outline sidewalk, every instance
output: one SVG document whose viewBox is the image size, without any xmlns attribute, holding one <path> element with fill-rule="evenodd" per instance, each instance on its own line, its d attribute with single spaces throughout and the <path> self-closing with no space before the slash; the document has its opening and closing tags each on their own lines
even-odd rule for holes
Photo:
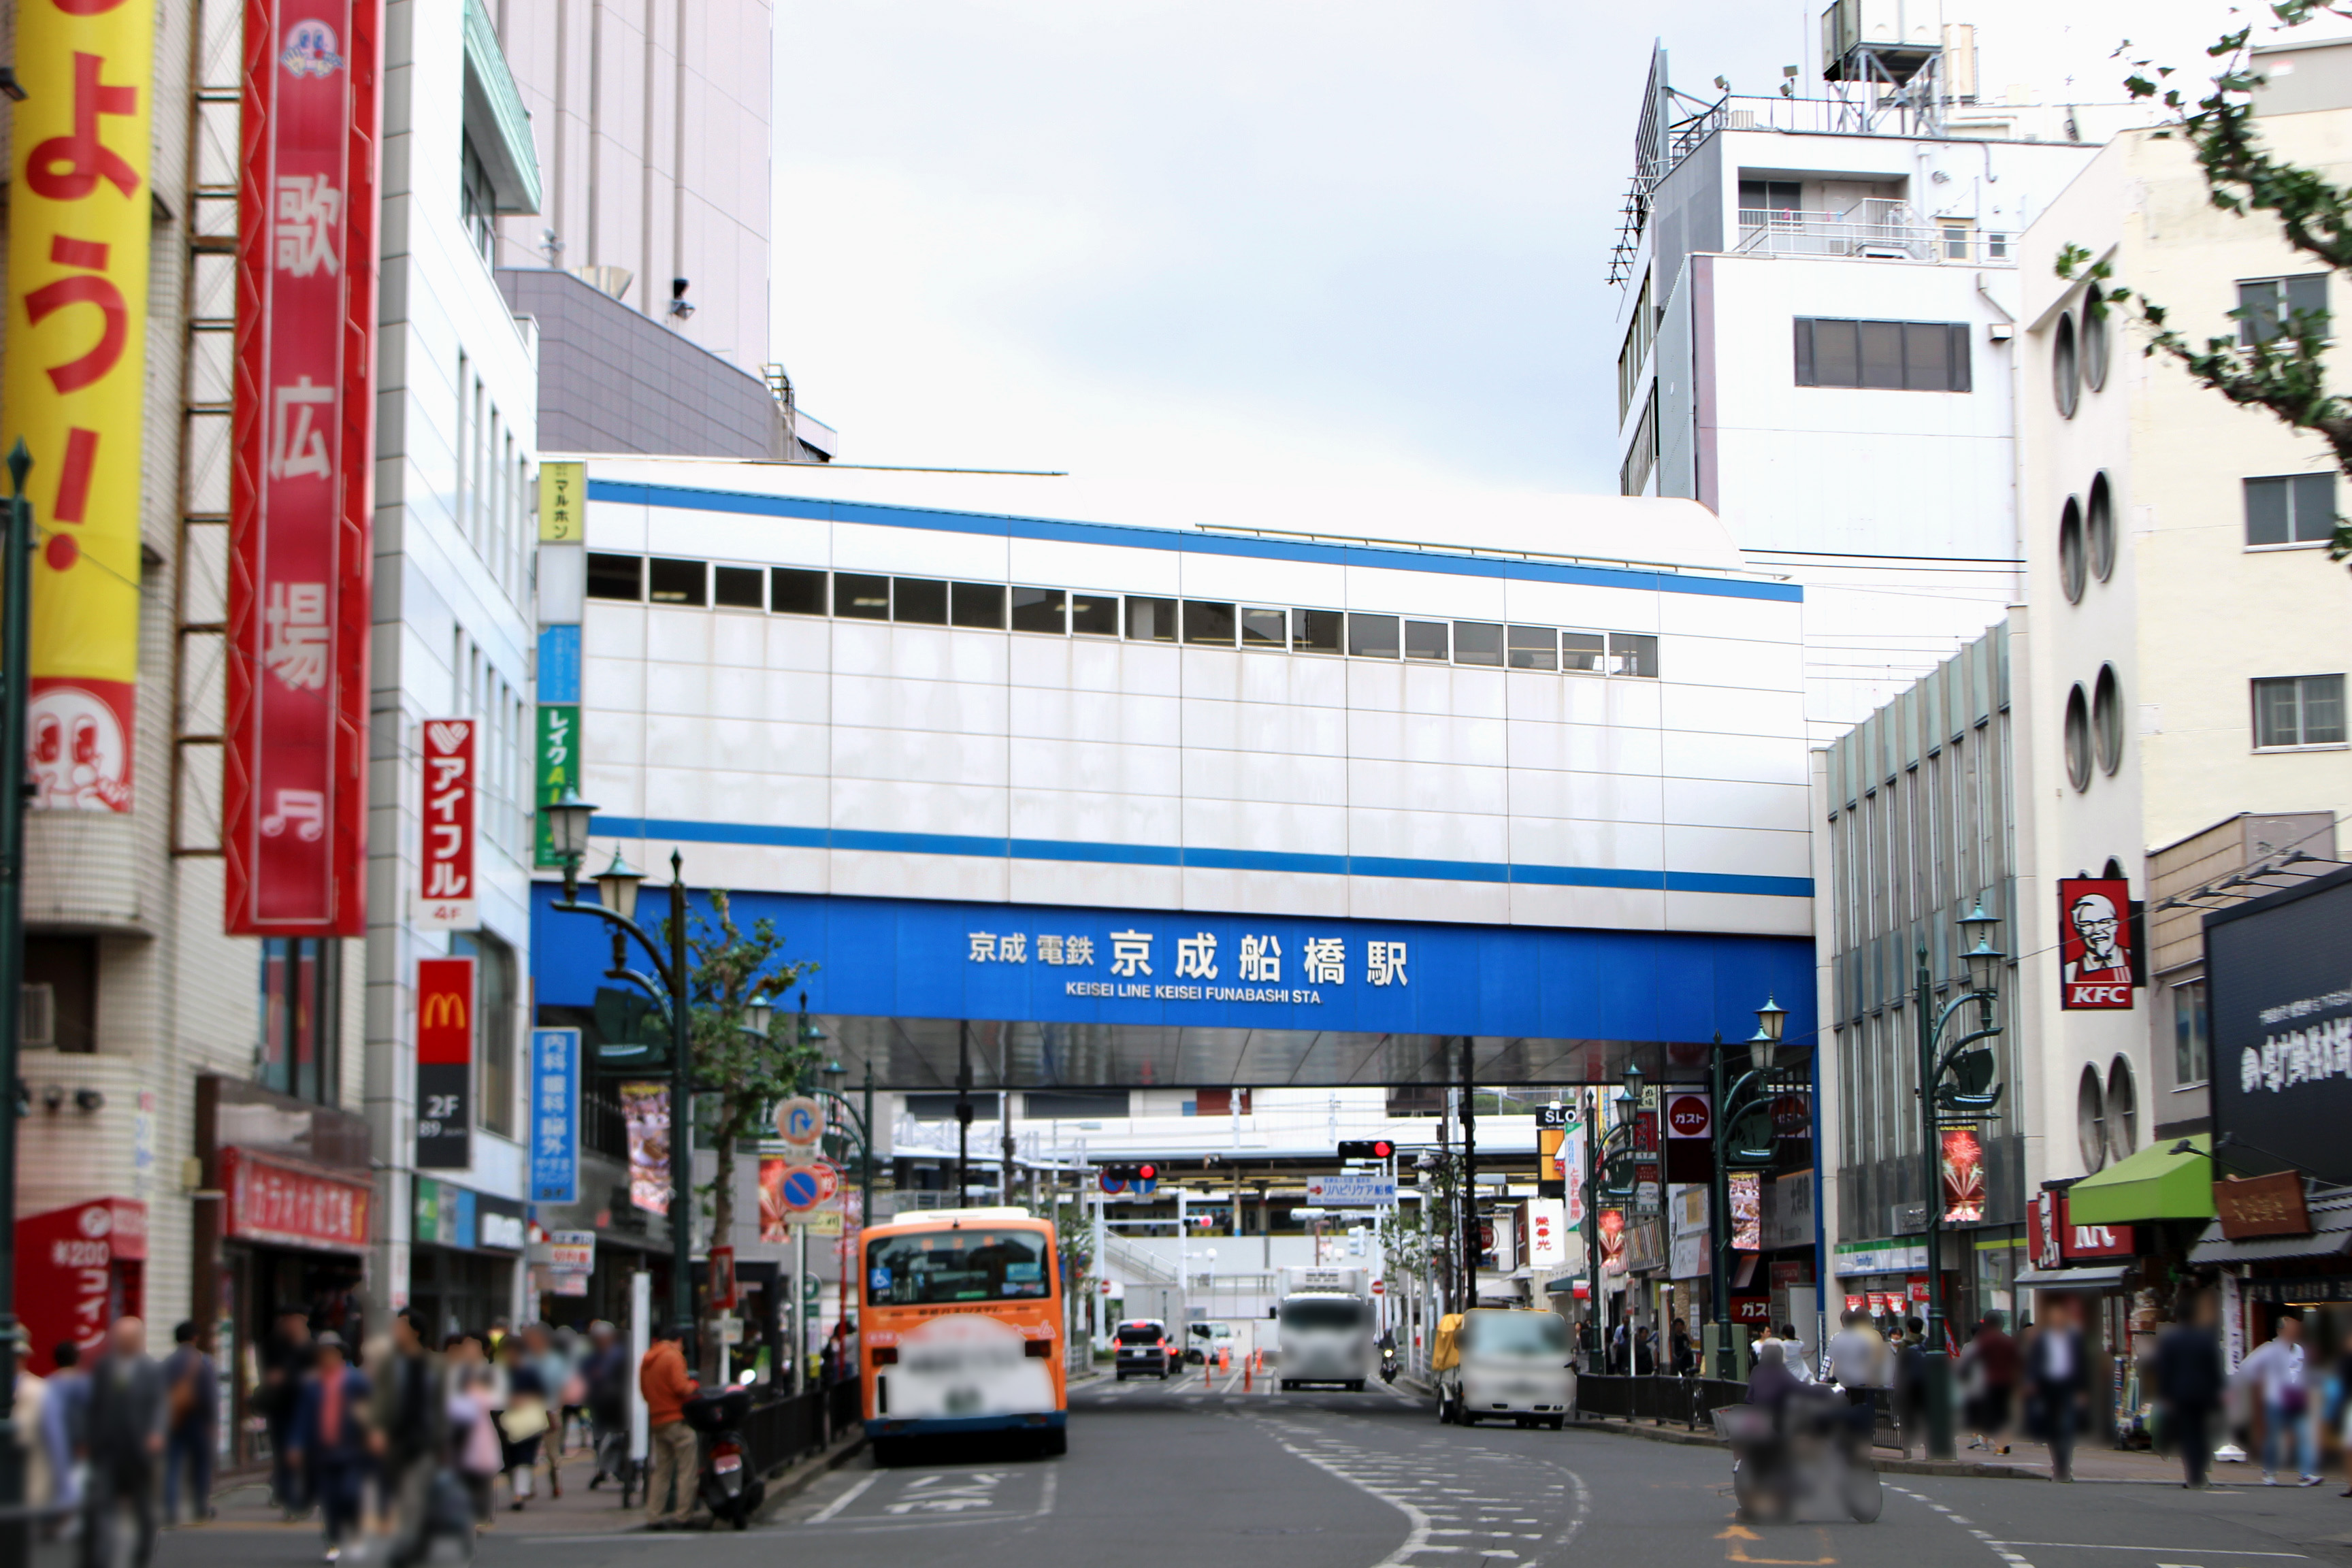
<svg viewBox="0 0 2352 1568">
<path fill-rule="evenodd" d="M 1882 1473 L 2050 1480 L 2051 1464 L 2047 1447 L 2020 1438 L 2011 1442 L 2009 1453 L 1963 1447 L 1954 1461 L 1935 1461 L 1900 1457 L 1891 1447 L 1881 1446 L 1873 1450 L 1876 1466 Z M 2074 1477 L 2078 1483 L 2132 1484 L 2179 1487 L 2184 1473 L 2179 1458 L 2083 1444 L 2074 1450 Z M 1711 1431 L 1608 1418 L 1585 1417 L 1569 1428 L 1687 1446 L 1728 1447 Z M 2209 1472 L 2212 1486 L 2230 1489 L 2260 1487 L 2262 1477 L 2257 1463 L 2214 1463 Z"/>
</svg>

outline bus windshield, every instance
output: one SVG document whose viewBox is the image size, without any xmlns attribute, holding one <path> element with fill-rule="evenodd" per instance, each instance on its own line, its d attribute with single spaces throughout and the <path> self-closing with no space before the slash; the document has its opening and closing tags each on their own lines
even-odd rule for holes
<svg viewBox="0 0 2352 1568">
<path fill-rule="evenodd" d="M 1286 1300 L 1279 1307 L 1282 1326 L 1308 1330 L 1349 1330 L 1364 1326 L 1369 1321 L 1369 1309 L 1363 1301 L 1342 1297 L 1293 1299 Z"/>
<path fill-rule="evenodd" d="M 1568 1352 L 1567 1324 L 1553 1312 L 1515 1311 L 1475 1312 L 1468 1316 L 1465 1349 L 1479 1356 L 1558 1359 Z"/>
<path fill-rule="evenodd" d="M 867 1300 L 876 1306 L 918 1306 L 1043 1298 L 1048 1293 L 1047 1237 L 1029 1230 L 940 1229 L 877 1236 L 867 1251 Z"/>
</svg>

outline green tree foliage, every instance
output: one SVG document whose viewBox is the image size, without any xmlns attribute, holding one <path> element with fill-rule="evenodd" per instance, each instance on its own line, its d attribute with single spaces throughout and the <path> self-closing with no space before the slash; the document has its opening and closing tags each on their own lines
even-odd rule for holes
<svg viewBox="0 0 2352 1568">
<path fill-rule="evenodd" d="M 2352 190 L 2273 155 L 2263 142 L 2251 94 L 2261 79 L 2252 57 L 2250 26 L 2224 35 L 2206 53 L 2220 65 L 2206 93 L 2192 104 L 2179 88 L 2166 85 L 2176 70 L 2135 59 L 2125 85 L 2134 99 L 2159 100 L 2171 115 L 2157 137 L 2179 137 L 2191 148 L 2214 206 L 2240 217 L 2270 214 L 2289 246 L 2336 272 L 2352 271 Z M 2147 333 L 2146 354 L 2169 356 L 2200 384 L 2241 406 L 2265 410 L 2290 427 L 2317 435 L 2328 443 L 2340 470 L 2352 473 L 2352 403 L 2328 390 L 2325 372 L 2329 324 L 2325 311 L 2296 311 L 2281 317 L 2274 332 L 2213 336 L 2198 342 L 2169 323 L 2167 308 L 2113 282 L 2111 264 L 2072 244 L 2061 251 L 2056 268 L 2061 278 L 2088 277 L 2103 287 L 2094 309 L 2132 310 Z M 2352 18 L 2352 5 L 2339 0 L 2279 0 L 2269 8 L 2282 25 L 2295 26 L 2325 13 Z M 2352 558 L 2352 527 L 2336 519 L 2329 552 L 2332 560 Z"/>
</svg>

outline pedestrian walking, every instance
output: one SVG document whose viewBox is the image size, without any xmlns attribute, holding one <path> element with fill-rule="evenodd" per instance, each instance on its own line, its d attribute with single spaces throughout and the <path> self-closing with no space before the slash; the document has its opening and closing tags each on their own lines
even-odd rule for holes
<svg viewBox="0 0 2352 1568">
<path fill-rule="evenodd" d="M 1843 1390 L 1849 1404 L 1858 1405 L 1870 1404 L 1872 1388 L 1883 1385 L 1885 1346 L 1865 1312 L 1850 1310 L 1842 1314 L 1840 1332 L 1833 1337 L 1825 1351 L 1829 1373 Z"/>
<path fill-rule="evenodd" d="M 447 1416 L 455 1468 L 470 1501 L 478 1532 L 492 1528 L 495 1479 L 503 1471 L 503 1444 L 494 1419 L 495 1377 L 478 1339 L 465 1334 L 450 1335 L 445 1352 L 449 1384 Z"/>
<path fill-rule="evenodd" d="M 551 1499 L 562 1498 L 560 1466 L 565 1447 L 568 1410 L 577 1402 L 576 1373 L 572 1357 L 555 1342 L 554 1337 L 544 1322 L 527 1325 L 522 1333 L 525 1356 L 537 1371 L 546 1403 L 549 1426 L 541 1445 L 547 1463 Z"/>
<path fill-rule="evenodd" d="M 2071 1483 L 2074 1441 L 2080 1424 L 2080 1409 L 2089 1385 L 2086 1352 L 2073 1304 L 2061 1300 L 2033 1338 L 2025 1356 L 2035 1435 L 2046 1442 L 2051 1451 L 2053 1480 Z"/>
<path fill-rule="evenodd" d="M 211 1518 L 210 1484 L 218 1433 L 219 1389 L 217 1371 L 211 1358 L 196 1342 L 195 1323 L 183 1321 L 174 1330 L 174 1349 L 163 1366 L 167 1405 L 167 1427 L 163 1479 L 163 1521 L 167 1525 L 178 1522 L 178 1486 L 185 1477 L 192 1519 Z"/>
<path fill-rule="evenodd" d="M 340 1562 L 344 1542 L 358 1524 L 364 1486 L 374 1467 L 367 1418 L 372 1386 L 364 1372 L 349 1364 L 342 1336 L 330 1330 L 312 1340 L 313 1370 L 301 1384 L 289 1433 L 291 1460 L 304 1474 L 309 1493 L 320 1507 L 325 1544 L 324 1562 Z"/>
<path fill-rule="evenodd" d="M 549 1392 L 521 1335 L 509 1333 L 499 1342 L 499 1363 L 504 1376 L 505 1400 L 496 1417 L 504 1441 L 503 1465 L 509 1479 L 509 1510 L 520 1512 L 534 1493 L 534 1478 L 541 1443 L 549 1425 Z"/>
<path fill-rule="evenodd" d="M 254 1402 L 264 1420 L 272 1458 L 271 1488 L 274 1500 L 287 1520 L 298 1519 L 310 1505 L 303 1470 L 290 1460 L 291 1429 L 303 1385 L 310 1374 L 313 1354 L 308 1313 L 299 1309 L 282 1310 L 263 1349 L 261 1384 Z"/>
<path fill-rule="evenodd" d="M 40 1509 L 51 1502 L 52 1468 L 46 1445 L 38 1436 L 43 1431 L 43 1415 L 47 1395 L 47 1381 L 31 1372 L 21 1360 L 16 1364 L 16 1381 L 10 1410 L 17 1432 L 29 1436 L 25 1446 L 24 1498 L 27 1504 Z"/>
<path fill-rule="evenodd" d="M 2008 1454 L 2011 1447 L 2004 1439 L 2011 1417 L 2021 1364 L 2017 1342 L 2002 1330 L 2000 1313 L 1992 1311 L 1980 1320 L 1961 1358 L 1961 1383 L 1965 1391 L 1964 1415 L 1976 1435 L 1969 1447 Z"/>
<path fill-rule="evenodd" d="M 80 1365 L 80 1347 L 71 1340 L 58 1343 L 52 1354 L 55 1369 L 44 1390 L 38 1431 L 49 1475 L 49 1500 L 62 1509 L 76 1509 L 82 1500 L 84 1467 L 81 1463 L 89 1383 Z M 61 1531 L 72 1526 L 62 1522 L 52 1528 Z"/>
<path fill-rule="evenodd" d="M 1901 1340 L 1893 1349 L 1892 1398 L 1900 1449 L 1907 1459 L 1915 1442 L 1925 1456 L 1927 1443 L 1925 1420 L 1927 1352 L 1924 1322 L 1916 1317 L 1906 1320 Z"/>
<path fill-rule="evenodd" d="M 1815 1382 L 1807 1347 L 1799 1340 L 1797 1329 L 1793 1323 L 1784 1323 L 1780 1329 L 1778 1339 L 1782 1347 L 1784 1366 L 1801 1384 L 1810 1384 Z"/>
<path fill-rule="evenodd" d="M 2257 1391 L 2263 1422 L 2262 1450 L 2264 1485 L 2276 1485 L 2280 1451 L 2298 1465 L 2300 1486 L 2315 1486 L 2320 1482 L 2301 1320 L 2290 1314 L 2281 1314 L 2273 1329 L 2273 1337 L 2244 1357 L 2238 1375 Z"/>
<path fill-rule="evenodd" d="M 2212 1422 L 2222 1403 L 2228 1384 L 2228 1369 L 2217 1331 L 2217 1310 L 2211 1295 L 2199 1291 L 2189 1302 L 2188 1315 L 2160 1334 L 2155 1353 L 2155 1374 L 2166 1441 L 2179 1445 L 2184 1467 L 2184 1488 L 2203 1489 L 2212 1453 Z"/>
<path fill-rule="evenodd" d="M 131 1561 L 134 1568 L 144 1568 L 151 1560 L 156 1531 L 155 1484 L 164 1446 L 165 1402 L 163 1377 L 157 1363 L 145 1353 L 145 1328 L 141 1319 L 126 1316 L 113 1323 L 106 1351 L 92 1369 L 81 1444 L 87 1462 L 82 1559 L 84 1568 L 113 1568 L 120 1559 L 117 1537 L 121 1507 L 130 1505 L 139 1531 Z"/>
<path fill-rule="evenodd" d="M 684 1525 L 693 1507 L 698 1453 L 696 1436 L 682 1415 L 683 1404 L 696 1393 L 697 1385 L 688 1372 L 675 1324 L 656 1324 L 653 1342 L 639 1364 L 639 1388 L 647 1408 L 651 1465 L 645 1499 L 649 1528 L 662 1530 Z"/>
<path fill-rule="evenodd" d="M 447 1462 L 447 1420 L 441 1367 L 425 1338 L 425 1318 L 415 1308 L 404 1308 L 393 1318 L 391 1351 L 377 1376 L 368 1434 L 370 1447 L 383 1469 L 383 1482 L 394 1519 L 389 1557 L 394 1568 L 423 1561 L 430 1541 L 435 1479 Z"/>
<path fill-rule="evenodd" d="M 588 1486 L 593 1490 L 608 1478 L 621 1483 L 625 1500 L 628 1493 L 627 1358 L 614 1324 L 600 1319 L 590 1325 L 591 1350 L 582 1366 L 585 1402 L 594 1446 L 596 1470 Z"/>
<path fill-rule="evenodd" d="M 1670 1342 L 1671 1370 L 1675 1375 L 1685 1377 L 1693 1374 L 1696 1369 L 1696 1352 L 1686 1321 L 1679 1317 L 1672 1320 Z"/>
<path fill-rule="evenodd" d="M 2346 1457 L 2347 1488 L 2338 1496 L 2352 1498 L 2352 1335 L 2347 1335 L 2337 1358 L 2334 1378 L 2338 1404 L 2336 1418 L 2340 1424 L 2339 1432 L 2343 1452 Z"/>
</svg>

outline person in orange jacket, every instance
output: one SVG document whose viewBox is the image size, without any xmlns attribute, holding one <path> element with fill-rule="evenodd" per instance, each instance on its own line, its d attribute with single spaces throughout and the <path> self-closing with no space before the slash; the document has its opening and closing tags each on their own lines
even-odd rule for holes
<svg viewBox="0 0 2352 1568">
<path fill-rule="evenodd" d="M 652 1330 L 652 1341 L 639 1366 L 639 1384 L 648 1412 L 650 1472 L 646 1496 L 649 1529 L 672 1529 L 686 1522 L 694 1504 L 698 1453 L 696 1435 L 683 1417 L 682 1406 L 699 1388 L 687 1369 L 677 1326 L 656 1323 Z M 665 1505 L 674 1489 L 676 1499 Z"/>
</svg>

